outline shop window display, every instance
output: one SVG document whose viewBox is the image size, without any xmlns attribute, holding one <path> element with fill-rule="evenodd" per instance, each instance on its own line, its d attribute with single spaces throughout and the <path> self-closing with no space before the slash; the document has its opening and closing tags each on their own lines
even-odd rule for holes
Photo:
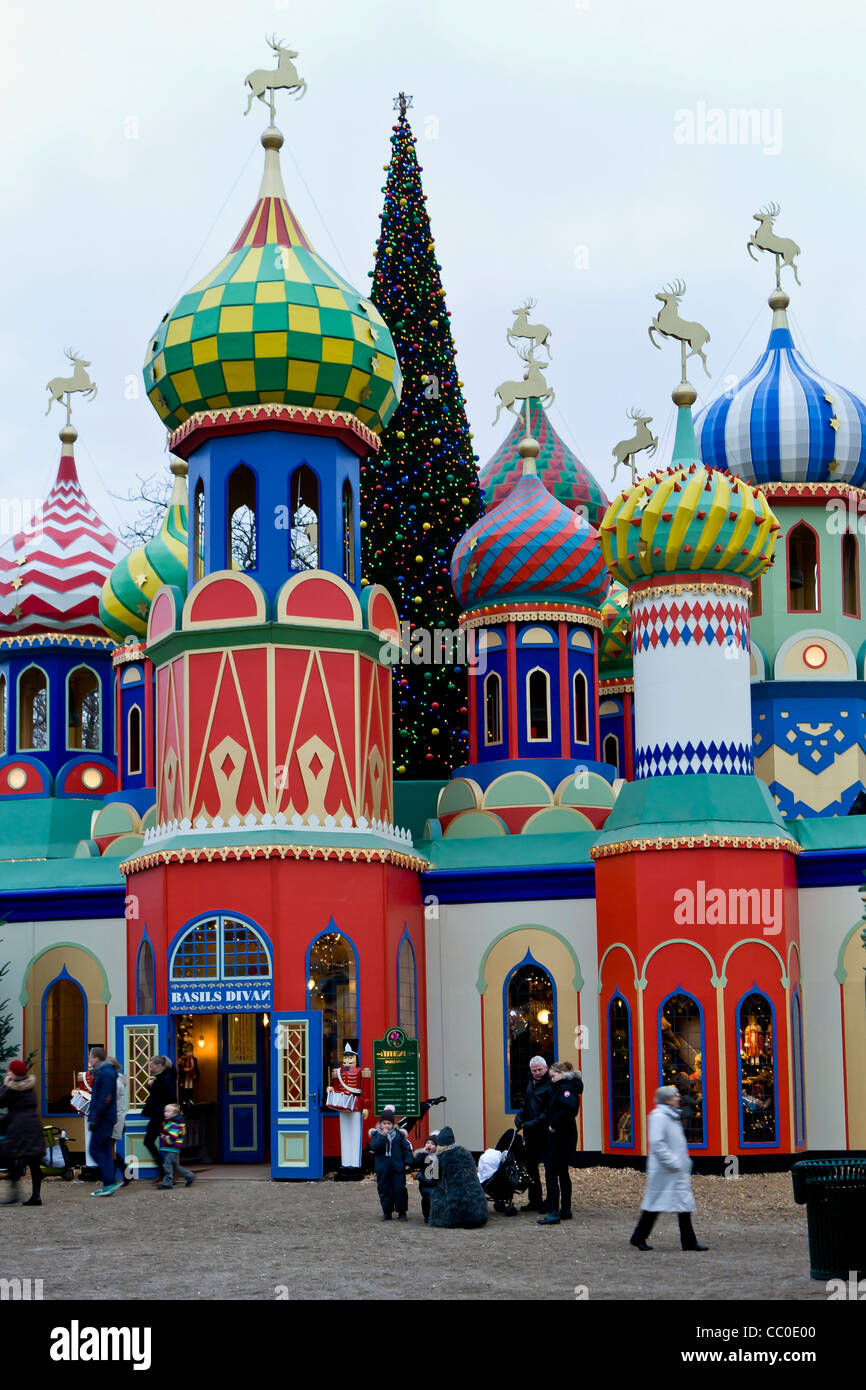
<svg viewBox="0 0 866 1390">
<path fill-rule="evenodd" d="M 322 1011 L 323 1053 L 324 1075 L 329 1076 L 332 1069 L 341 1065 L 345 1040 L 358 1037 L 357 969 L 354 950 L 348 941 L 337 932 L 328 932 L 317 938 L 310 947 L 308 988 L 310 1008 Z"/>
<path fill-rule="evenodd" d="M 775 1144 L 777 1140 L 777 1122 L 775 1098 L 775 1066 L 773 1016 L 769 1001 L 761 993 L 752 993 L 744 998 L 740 1004 L 738 1023 L 740 1073 L 740 1105 L 743 1142 L 747 1144 Z"/>
<path fill-rule="evenodd" d="M 633 1092 L 631 1072 L 631 1023 L 629 1006 L 621 995 L 617 995 L 611 1000 L 608 1011 L 608 1059 L 610 1083 L 610 1109 L 611 1143 L 630 1145 L 633 1141 Z"/>
<path fill-rule="evenodd" d="M 678 992 L 669 997 L 662 1005 L 660 1017 L 661 1051 L 661 1084 L 675 1085 L 681 1094 L 680 1115 L 688 1143 L 701 1145 L 705 1142 L 702 1048 L 702 1019 L 700 1007 L 694 998 L 684 993 Z"/>
<path fill-rule="evenodd" d="M 532 1057 L 541 1054 L 549 1063 L 555 1059 L 555 1011 L 553 985 L 550 975 L 542 966 L 533 961 L 518 966 L 508 978 L 506 989 L 506 1025 L 507 1047 L 506 1065 L 508 1094 L 506 1108 L 514 1112 L 521 1106 L 529 1074 L 529 1064 Z"/>
</svg>

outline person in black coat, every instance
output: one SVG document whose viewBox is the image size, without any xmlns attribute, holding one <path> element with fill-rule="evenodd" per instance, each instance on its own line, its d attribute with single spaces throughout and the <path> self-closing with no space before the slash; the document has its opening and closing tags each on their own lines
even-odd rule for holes
<svg viewBox="0 0 866 1390">
<path fill-rule="evenodd" d="M 436 1159 L 438 1181 L 431 1193 L 430 1226 L 444 1228 L 471 1228 L 483 1226 L 488 1220 L 487 1199 L 478 1178 L 475 1162 L 469 1150 L 456 1144 L 453 1129 L 444 1126 L 437 1134 Z"/>
<path fill-rule="evenodd" d="M 397 1127 L 392 1116 L 383 1114 L 377 1127 L 369 1132 L 370 1141 L 369 1148 L 374 1158 L 378 1193 L 382 1209 L 382 1220 L 391 1220 L 395 1208 L 400 1221 L 407 1221 L 408 1194 L 406 1183 L 406 1170 L 413 1158 L 412 1150 L 405 1132 Z"/>
<path fill-rule="evenodd" d="M 546 1213 L 537 1224 L 558 1224 L 562 1220 L 572 1220 L 571 1201 L 572 1189 L 569 1168 L 576 1158 L 577 1134 L 577 1118 L 583 1086 L 581 1077 L 568 1062 L 558 1062 L 550 1067 L 552 1091 L 547 1117 L 547 1146 L 545 1154 Z"/>
<path fill-rule="evenodd" d="M 31 1197 L 21 1205 L 28 1206 L 41 1206 L 41 1165 L 45 1152 L 45 1137 L 37 1104 L 35 1079 L 30 1073 L 26 1062 L 18 1060 L 10 1062 L 0 1093 L 0 1107 L 7 1108 L 8 1114 L 5 1142 L 2 1150 L 4 1159 L 9 1165 L 10 1194 L 3 1203 L 9 1205 L 19 1202 L 18 1183 L 19 1164 L 29 1167 L 33 1188 Z"/>
<path fill-rule="evenodd" d="M 413 1169 L 417 1171 L 417 1183 L 421 1201 L 422 1214 L 425 1224 L 429 1224 L 431 1195 L 437 1184 L 437 1179 L 431 1174 L 436 1165 L 432 1161 L 436 1153 L 437 1132 L 432 1132 L 422 1148 L 414 1152 Z"/>
<path fill-rule="evenodd" d="M 178 1103 L 177 1080 L 177 1073 L 169 1058 L 162 1056 L 153 1056 L 148 1065 L 150 1075 L 148 1080 L 149 1094 L 142 1109 L 142 1115 L 149 1120 L 144 1136 L 144 1145 L 152 1156 L 159 1173 L 159 1182 L 164 1179 L 164 1167 L 158 1144 L 158 1140 L 163 1126 L 165 1105 Z"/>
<path fill-rule="evenodd" d="M 544 1211 L 541 1181 L 539 1175 L 539 1164 L 543 1161 L 547 1145 L 547 1114 L 553 1087 L 546 1060 L 538 1055 L 529 1061 L 531 1077 L 526 1090 L 523 1105 L 515 1117 L 515 1128 L 522 1129 L 525 1148 L 525 1160 L 529 1175 L 528 1201 L 522 1209 Z"/>
</svg>

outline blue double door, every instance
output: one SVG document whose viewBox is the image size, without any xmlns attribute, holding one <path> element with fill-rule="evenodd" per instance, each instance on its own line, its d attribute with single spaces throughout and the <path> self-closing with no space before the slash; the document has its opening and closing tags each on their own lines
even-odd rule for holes
<svg viewBox="0 0 866 1390">
<path fill-rule="evenodd" d="M 268 1111 L 266 1085 L 268 1030 L 260 1013 L 242 1013 L 237 1015 L 225 1014 L 219 1018 L 219 1125 L 220 1161 L 227 1163 L 259 1163 L 265 1160 L 268 1147 Z"/>
</svg>

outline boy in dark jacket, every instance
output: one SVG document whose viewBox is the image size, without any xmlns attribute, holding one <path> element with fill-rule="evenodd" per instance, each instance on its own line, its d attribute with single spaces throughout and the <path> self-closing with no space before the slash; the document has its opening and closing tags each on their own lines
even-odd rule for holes
<svg viewBox="0 0 866 1390">
<path fill-rule="evenodd" d="M 159 1148 L 163 1166 L 164 1175 L 157 1188 L 163 1190 L 173 1189 L 175 1172 L 179 1177 L 185 1178 L 187 1188 L 195 1181 L 195 1175 L 180 1165 L 180 1157 L 186 1130 L 185 1120 L 177 1104 L 165 1105 L 163 1126 L 159 1139 Z"/>
<path fill-rule="evenodd" d="M 436 1169 L 438 1165 L 432 1162 L 436 1153 L 436 1131 L 426 1139 L 423 1147 L 415 1152 L 413 1166 L 417 1171 L 417 1181 L 421 1202 L 422 1213 L 425 1224 L 429 1224 L 431 1195 L 437 1184 L 437 1178 L 431 1175 Z"/>
<path fill-rule="evenodd" d="M 411 1163 L 413 1157 L 411 1147 L 405 1132 L 397 1128 L 393 1118 L 384 1115 L 376 1128 L 370 1131 L 370 1151 L 374 1158 L 378 1193 L 382 1209 L 382 1220 L 391 1220 L 393 1211 L 397 1210 L 398 1220 L 407 1220 L 408 1195 L 405 1176 L 407 1165 Z"/>
</svg>

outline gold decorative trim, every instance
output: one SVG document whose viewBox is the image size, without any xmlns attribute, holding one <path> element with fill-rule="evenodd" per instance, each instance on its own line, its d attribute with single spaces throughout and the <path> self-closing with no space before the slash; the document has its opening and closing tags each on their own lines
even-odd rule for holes
<svg viewBox="0 0 866 1390">
<path fill-rule="evenodd" d="M 287 845 L 206 846 L 158 850 L 125 861 L 119 865 L 120 872 L 127 876 L 159 865 L 206 862 L 240 862 L 246 859 L 315 859 L 373 863 L 378 862 L 389 863 L 418 872 L 425 872 L 431 865 L 421 857 L 383 848 L 367 849 L 360 846 L 339 847 L 313 844 L 307 845 Z"/>
<path fill-rule="evenodd" d="M 796 842 L 783 837 L 735 836 L 704 835 L 692 836 L 658 837 L 643 839 L 632 839 L 590 848 L 590 858 L 595 859 L 638 851 L 657 850 L 672 850 L 704 848 L 749 849 L 769 850 L 776 849 L 796 855 L 801 852 L 801 846 Z"/>
<path fill-rule="evenodd" d="M 464 628 L 472 628 L 494 626 L 507 622 L 540 621 L 565 621 L 603 629 L 605 620 L 598 611 L 578 605 L 555 609 L 529 605 L 493 605 L 470 615 L 465 613 L 459 617 L 459 627 Z"/>
<path fill-rule="evenodd" d="M 634 693 L 634 680 L 623 680 L 613 679 L 607 682 L 604 678 L 600 678 L 599 683 L 599 693 L 609 694 L 626 693 Z"/>
<path fill-rule="evenodd" d="M 228 407 L 195 412 L 170 436 L 169 447 L 170 452 L 178 452 L 178 446 L 197 430 L 206 428 L 229 429 L 242 425 L 247 426 L 257 423 L 281 422 L 314 427 L 319 426 L 348 431 L 354 434 L 370 448 L 377 451 L 381 448 L 381 439 L 352 413 L 271 402 L 257 405 Z"/>
<path fill-rule="evenodd" d="M 0 636 L 0 650 L 15 647 L 21 647 L 27 644 L 50 645 L 59 645 L 68 644 L 76 647 L 110 651 L 117 645 L 115 639 L 86 634 L 54 632 L 34 632 L 30 633 L 9 634 Z"/>
<path fill-rule="evenodd" d="M 632 582 L 629 586 L 629 605 L 632 609 L 637 598 L 650 599 L 659 594 L 676 594 L 684 592 L 719 594 L 734 594 L 746 600 L 752 586 L 749 580 L 739 582 L 732 580 L 724 582 L 673 578 L 669 580 L 659 581 L 651 577 Z"/>
<path fill-rule="evenodd" d="M 866 499 L 866 489 L 842 482 L 825 481 L 801 482 L 779 482 L 760 484 L 760 491 L 771 500 L 814 498 L 826 499 L 835 498 L 845 499 L 851 496 L 858 498 Z"/>
</svg>

